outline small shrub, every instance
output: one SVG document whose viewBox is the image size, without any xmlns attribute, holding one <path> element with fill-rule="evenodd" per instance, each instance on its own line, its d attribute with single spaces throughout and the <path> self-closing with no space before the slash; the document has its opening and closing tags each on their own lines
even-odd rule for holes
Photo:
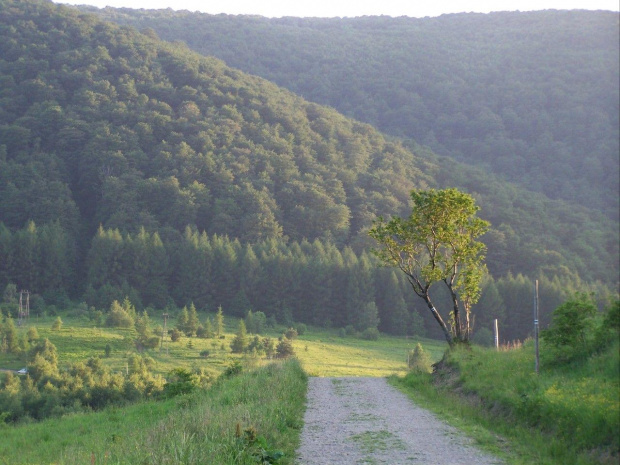
<svg viewBox="0 0 620 465">
<path fill-rule="evenodd" d="M 223 374 L 226 377 L 231 377 L 237 375 L 241 373 L 243 369 L 241 362 L 237 359 L 232 359 L 229 364 L 226 368 Z"/>
<path fill-rule="evenodd" d="M 286 358 L 294 355 L 294 349 L 292 343 L 290 339 L 286 337 L 281 337 L 276 348 L 276 354 L 277 358 Z"/>
<path fill-rule="evenodd" d="M 565 362 L 590 354 L 594 347 L 593 341 L 595 331 L 593 331 L 595 324 L 594 318 L 597 313 L 597 308 L 592 298 L 584 293 L 576 293 L 574 297 L 553 310 L 552 321 L 548 329 L 541 331 L 541 338 L 553 348 L 555 362 Z"/>
<path fill-rule="evenodd" d="M 60 316 L 58 316 L 52 325 L 51 329 L 55 331 L 57 331 L 61 329 L 63 324 L 62 320 Z"/>
<path fill-rule="evenodd" d="M 488 347 L 492 347 L 494 344 L 494 334 L 490 329 L 486 328 L 480 328 L 474 335 L 472 338 L 472 342 L 482 346 Z"/>
<path fill-rule="evenodd" d="M 302 323 L 298 323 L 296 327 L 296 330 L 299 336 L 301 336 L 305 334 L 307 330 L 307 328 L 306 324 Z"/>
<path fill-rule="evenodd" d="M 106 319 L 106 325 L 110 327 L 125 328 L 132 328 L 134 325 L 134 320 L 132 316 L 129 311 L 130 309 L 126 307 L 121 306 L 118 301 L 113 301 L 110 310 Z"/>
<path fill-rule="evenodd" d="M 177 368 L 172 371 L 169 376 L 168 382 L 165 384 L 163 394 L 168 398 L 184 394 L 188 394 L 195 390 L 200 385 L 198 376 L 183 368 Z"/>
<path fill-rule="evenodd" d="M 296 329 L 291 327 L 290 329 L 289 327 L 285 333 L 285 337 L 290 340 L 291 340 L 295 339 L 298 335 L 298 333 Z"/>
<path fill-rule="evenodd" d="M 174 328 L 170 333 L 170 337 L 172 342 L 176 342 L 180 339 L 182 335 L 181 331 L 176 328 Z"/>
<path fill-rule="evenodd" d="M 157 336 L 151 336 L 144 340 L 143 341 L 143 346 L 147 349 L 156 349 L 158 346 L 160 342 L 160 338 Z"/>
<path fill-rule="evenodd" d="M 379 330 L 376 328 L 367 328 L 361 333 L 361 337 L 362 339 L 375 341 L 379 339 Z"/>
<path fill-rule="evenodd" d="M 200 356 L 204 358 L 208 358 L 210 355 L 210 351 L 205 349 L 200 352 Z"/>
<path fill-rule="evenodd" d="M 344 328 L 347 336 L 354 336 L 356 335 L 356 331 L 354 326 L 352 325 L 348 325 Z"/>
<path fill-rule="evenodd" d="M 432 371 L 431 362 L 429 355 L 423 350 L 422 346 L 418 343 L 413 350 L 410 350 L 408 356 L 408 366 L 411 371 L 430 373 Z"/>
<path fill-rule="evenodd" d="M 27 333 L 27 337 L 28 341 L 32 343 L 33 342 L 39 339 L 39 335 L 37 330 L 36 327 L 32 326 L 33 327 L 29 327 Z"/>
<path fill-rule="evenodd" d="M 207 332 L 204 326 L 200 325 L 199 325 L 196 331 L 196 336 L 199 338 L 206 338 L 207 336 Z"/>
</svg>

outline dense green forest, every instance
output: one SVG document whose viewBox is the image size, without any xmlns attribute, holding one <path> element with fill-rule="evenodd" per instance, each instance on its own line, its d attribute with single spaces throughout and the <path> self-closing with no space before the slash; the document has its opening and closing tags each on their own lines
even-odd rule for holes
<svg viewBox="0 0 620 465">
<path fill-rule="evenodd" d="M 548 314 L 573 289 L 595 290 L 605 299 L 604 284 L 615 286 L 618 274 L 616 224 L 595 209 L 571 206 L 515 187 L 479 170 L 436 155 L 414 143 L 389 140 L 367 124 L 357 122 L 263 80 L 230 68 L 217 59 L 201 56 L 179 43 L 164 43 L 152 34 L 104 22 L 93 15 L 42 0 L 0 0 L 0 291 L 10 284 L 32 291 L 40 301 L 59 305 L 71 297 L 105 310 L 112 300 L 128 296 L 137 307 L 196 304 L 201 310 L 222 305 L 225 311 L 241 316 L 251 307 L 281 320 L 341 326 L 376 326 L 389 332 L 422 331 L 425 325 L 400 276 L 388 270 L 375 268 L 366 231 L 376 215 L 407 214 L 410 189 L 455 185 L 473 194 L 482 207 L 481 216 L 493 224 L 487 236 L 489 276 L 480 306 L 480 326 L 499 316 L 511 329 L 505 337 L 524 337 L 531 291 L 531 279 L 539 278 L 549 284 Z"/>
<path fill-rule="evenodd" d="M 106 9 L 94 10 L 107 19 L 153 30 L 164 40 L 181 40 L 200 53 L 221 58 L 229 65 L 266 78 L 314 102 L 332 106 L 344 114 L 376 126 L 385 133 L 416 140 L 438 153 L 488 170 L 529 189 L 605 212 L 609 216 L 618 220 L 619 124 L 619 43 L 618 14 L 613 12 L 567 11 L 516 12 L 445 15 L 437 18 L 373 17 L 324 19 L 314 18 L 291 18 L 271 19 L 254 16 L 213 15 L 165 10 Z"/>
</svg>

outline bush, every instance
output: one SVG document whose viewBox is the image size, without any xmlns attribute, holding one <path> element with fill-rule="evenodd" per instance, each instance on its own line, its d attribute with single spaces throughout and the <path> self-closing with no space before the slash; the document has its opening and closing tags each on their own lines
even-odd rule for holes
<svg viewBox="0 0 620 465">
<path fill-rule="evenodd" d="M 553 348 L 555 361 L 563 362 L 587 355 L 594 349 L 594 318 L 597 313 L 597 308 L 592 298 L 584 293 L 576 293 L 574 297 L 553 310 L 551 326 L 541 332 L 541 338 Z"/>
<path fill-rule="evenodd" d="M 58 316 L 55 320 L 51 327 L 52 330 L 57 331 L 61 329 L 63 324 L 62 320 L 60 316 Z"/>
<path fill-rule="evenodd" d="M 204 326 L 203 325 L 199 325 L 196 331 L 196 337 L 201 338 L 207 338 L 207 332 Z"/>
<path fill-rule="evenodd" d="M 281 337 L 276 348 L 276 354 L 277 358 L 286 358 L 294 355 L 294 349 L 291 340 L 286 337 Z"/>
<path fill-rule="evenodd" d="M 376 328 L 367 328 L 361 333 L 361 337 L 362 339 L 375 341 L 379 339 L 379 330 Z"/>
<path fill-rule="evenodd" d="M 495 339 L 493 332 L 487 328 L 480 328 L 474 335 L 472 338 L 472 342 L 482 346 L 491 347 L 494 345 Z"/>
<path fill-rule="evenodd" d="M 179 395 L 188 394 L 194 391 L 200 384 L 198 376 L 183 368 L 177 368 L 171 372 L 168 378 L 168 382 L 165 384 L 163 393 L 165 397 L 170 398 Z"/>
<path fill-rule="evenodd" d="M 297 323 L 296 329 L 299 336 L 301 336 L 306 333 L 307 329 L 307 326 L 303 323 L 299 323 L 298 325 Z"/>
<path fill-rule="evenodd" d="M 225 370 L 223 374 L 223 376 L 227 377 L 231 377 L 233 376 L 241 373 L 243 369 L 241 362 L 237 359 L 232 359 L 229 364 Z"/>
<path fill-rule="evenodd" d="M 291 327 L 292 328 L 288 328 L 284 335 L 287 339 L 291 340 L 295 339 L 298 335 L 298 333 L 296 329 Z"/>
<path fill-rule="evenodd" d="M 176 342 L 180 339 L 182 335 L 181 331 L 176 328 L 174 328 L 170 333 L 170 337 L 172 342 Z"/>
<path fill-rule="evenodd" d="M 430 373 L 432 370 L 431 361 L 429 356 L 423 349 L 420 343 L 418 343 L 413 350 L 410 350 L 408 356 L 408 366 L 409 370 L 419 372 Z"/>
<path fill-rule="evenodd" d="M 120 305 L 118 301 L 113 301 L 111 306 L 110 311 L 106 319 L 106 325 L 110 327 L 125 328 L 132 328 L 134 325 L 134 320 L 126 308 L 124 308 Z"/>
</svg>

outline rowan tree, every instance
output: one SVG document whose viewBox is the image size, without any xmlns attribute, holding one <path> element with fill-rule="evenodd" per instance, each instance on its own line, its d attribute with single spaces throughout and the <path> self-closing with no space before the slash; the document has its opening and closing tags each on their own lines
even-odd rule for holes
<svg viewBox="0 0 620 465">
<path fill-rule="evenodd" d="M 424 301 L 442 330 L 450 346 L 456 342 L 469 340 L 471 330 L 470 321 L 471 306 L 478 301 L 481 292 L 480 283 L 486 271 L 484 260 L 486 246 L 476 239 L 488 230 L 489 223 L 476 216 L 479 208 L 471 196 L 452 188 L 443 190 L 411 191 L 413 205 L 411 215 L 407 218 L 394 217 L 387 222 L 380 216 L 369 233 L 381 246 L 375 252 L 384 264 L 397 267 L 405 274 L 414 292 Z M 452 303 L 448 325 L 435 307 L 429 291 L 437 282 L 447 286 Z"/>
</svg>

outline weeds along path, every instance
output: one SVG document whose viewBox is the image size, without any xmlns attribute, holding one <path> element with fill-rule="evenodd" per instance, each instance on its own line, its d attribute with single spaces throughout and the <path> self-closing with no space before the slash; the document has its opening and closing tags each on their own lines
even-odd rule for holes
<svg viewBox="0 0 620 465">
<path fill-rule="evenodd" d="M 308 399 L 297 462 L 300 465 L 356 465 L 369 464 L 480 465 L 503 464 L 500 460 L 478 450 L 463 434 L 439 420 L 431 413 L 414 405 L 404 394 L 388 384 L 385 378 L 313 378 L 309 378 Z"/>
</svg>

